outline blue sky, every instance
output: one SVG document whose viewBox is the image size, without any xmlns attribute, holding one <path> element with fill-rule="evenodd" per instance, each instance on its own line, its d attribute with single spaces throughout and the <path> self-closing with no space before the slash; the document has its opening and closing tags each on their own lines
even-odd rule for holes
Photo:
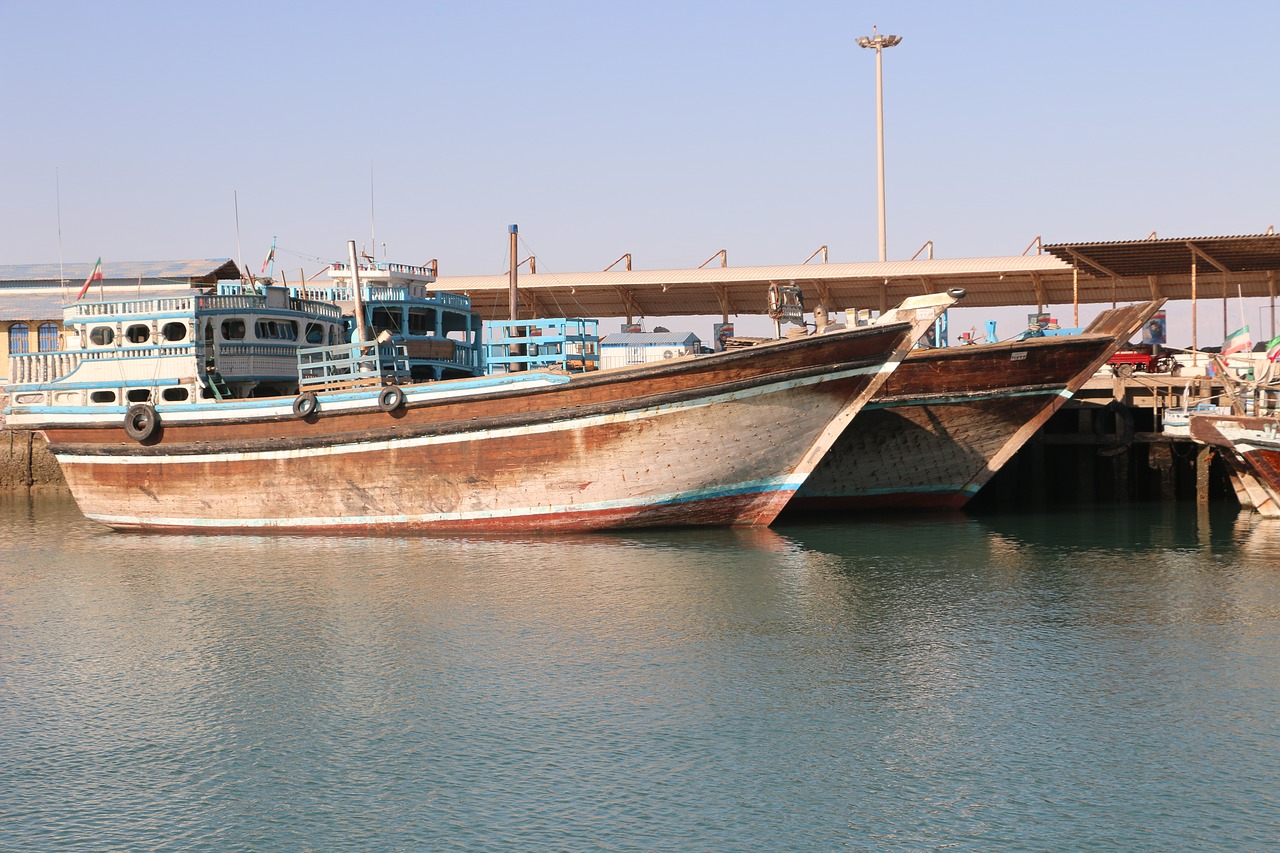
<svg viewBox="0 0 1280 853">
<path fill-rule="evenodd" d="M 238 257 L 255 269 L 275 236 L 281 265 L 313 272 L 353 239 L 403 263 L 439 258 L 443 274 L 497 273 L 506 269 L 506 225 L 519 222 L 525 251 L 538 255 L 540 272 L 590 271 L 630 251 L 638 268 L 691 267 L 726 248 L 731 265 L 796 263 L 828 244 L 833 262 L 876 259 L 874 54 L 853 44 L 874 25 L 905 40 L 885 54 L 889 257 L 906 258 L 931 239 L 940 258 L 1020 254 L 1038 234 L 1048 242 L 1257 233 L 1280 221 L 1278 2 L 1075 2 L 1066 4 L 955 2 L 391 2 L 39 3 L 1 0 L 0 263 Z"/>
</svg>

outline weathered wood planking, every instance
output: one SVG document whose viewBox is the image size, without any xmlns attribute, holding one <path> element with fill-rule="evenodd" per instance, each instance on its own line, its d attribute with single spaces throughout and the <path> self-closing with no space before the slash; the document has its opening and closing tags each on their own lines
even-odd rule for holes
<svg viewBox="0 0 1280 853">
<path fill-rule="evenodd" d="M 256 530 L 364 531 L 375 530 L 574 530 L 678 524 L 762 525 L 770 523 L 854 412 L 865 403 L 929 321 L 913 322 L 790 340 L 713 356 L 564 378 L 555 384 L 444 396 L 457 386 L 449 382 L 407 387 L 408 405 L 389 413 L 370 408 L 327 412 L 323 396 L 319 413 L 304 420 L 223 403 L 172 413 L 160 407 L 162 428 L 143 445 L 127 440 L 119 425 L 45 425 L 44 430 L 84 515 L 120 529 L 251 531 Z"/>
<path fill-rule="evenodd" d="M 874 509 L 879 508 L 950 509 L 962 507 L 1117 349 L 1146 323 L 1163 302 L 1157 301 L 1105 311 L 1080 335 L 913 351 L 874 395 L 792 499 L 792 510 Z"/>
</svg>

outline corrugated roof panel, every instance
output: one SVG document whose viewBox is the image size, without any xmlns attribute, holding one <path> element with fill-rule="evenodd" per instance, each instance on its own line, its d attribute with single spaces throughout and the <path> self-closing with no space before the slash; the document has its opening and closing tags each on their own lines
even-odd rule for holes
<svg viewBox="0 0 1280 853">
<path fill-rule="evenodd" d="M 1076 243 L 1060 243 L 1043 246 L 1044 250 L 1095 275 L 1107 277 L 1116 275 L 1124 277 L 1189 273 L 1194 258 L 1198 271 L 1250 272 L 1280 269 L 1280 234 L 1153 239 L 1124 241 Z"/>
<path fill-rule="evenodd" d="M 103 260 L 103 274 L 105 280 L 135 281 L 140 278 L 154 280 L 169 279 L 185 281 L 195 279 L 226 280 L 240 277 L 239 268 L 229 258 L 177 261 L 121 261 Z M 62 280 L 80 285 L 92 272 L 95 262 L 77 262 L 64 264 L 34 264 L 0 265 L 0 283 L 9 284 L 24 283 L 55 284 Z"/>
<path fill-rule="evenodd" d="M 24 320 L 28 321 L 47 320 L 62 322 L 63 306 L 74 301 L 80 287 L 76 286 L 65 290 L 55 290 L 47 288 L 29 292 L 0 291 L 0 321 L 9 322 Z M 170 297 L 186 288 L 169 287 L 108 287 L 104 288 L 105 301 Z M 97 285 L 86 295 L 84 302 L 99 302 Z"/>
<path fill-rule="evenodd" d="M 824 280 L 828 281 L 968 274 L 989 274 L 1070 271 L 1070 265 L 1049 254 L 1000 258 L 940 259 L 927 260 L 773 266 L 716 267 L 693 269 L 659 270 L 614 270 L 598 272 L 549 273 L 521 275 L 518 280 L 520 286 L 529 288 L 593 286 L 646 287 L 683 284 L 720 284 Z M 505 289 L 509 286 L 507 274 L 483 276 L 442 276 L 437 279 L 437 286 L 446 290 Z"/>
<path fill-rule="evenodd" d="M 648 332 L 644 333 L 626 332 L 620 332 L 601 337 L 600 346 L 658 346 L 691 346 L 701 343 L 700 338 L 692 332 Z"/>
</svg>

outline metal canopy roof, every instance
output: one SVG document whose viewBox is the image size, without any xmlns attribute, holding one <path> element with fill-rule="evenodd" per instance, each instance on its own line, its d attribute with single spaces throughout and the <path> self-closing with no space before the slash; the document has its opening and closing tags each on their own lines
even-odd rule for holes
<svg viewBox="0 0 1280 853">
<path fill-rule="evenodd" d="M 63 306 L 73 301 L 80 285 L 76 284 L 67 291 L 53 291 L 45 289 L 4 292 L 0 296 L 0 321 L 50 321 L 63 322 Z M 171 285 L 163 288 L 147 287 L 104 287 L 105 297 L 109 300 L 132 299 L 152 299 L 181 295 L 181 291 Z M 92 293 L 85 297 L 86 302 L 99 302 L 99 295 L 95 284 Z"/>
<path fill-rule="evenodd" d="M 207 284 L 220 280 L 239 279 L 241 274 L 234 261 L 224 258 L 183 261 L 108 261 L 103 264 L 104 281 L 109 287 L 112 282 L 133 283 L 140 279 L 154 281 L 168 280 Z M 64 264 L 36 264 L 0 265 L 0 284 L 11 286 L 36 285 L 56 285 L 61 281 L 80 285 L 93 271 L 94 263 L 77 262 Z"/>
<path fill-rule="evenodd" d="M 1199 272 L 1241 273 L 1280 270 L 1280 234 L 1255 235 L 1156 239 L 1129 241 L 1080 243 L 1063 243 L 1043 246 L 1043 250 L 1070 264 L 1077 263 L 1081 270 L 1099 278 L 1171 275 L 1189 276 L 1194 261 Z"/>
<path fill-rule="evenodd" d="M 969 291 L 962 305 L 984 307 L 1036 303 L 1036 293 L 1062 295 L 1070 302 L 1072 267 L 1047 254 L 1017 257 L 740 267 L 720 267 L 676 270 L 543 273 L 518 276 L 522 316 L 655 317 L 703 315 L 759 315 L 767 312 L 769 285 L 794 283 L 802 288 L 808 308 L 822 302 L 830 309 L 890 307 L 908 296 L 944 291 L 955 286 Z M 475 308 L 487 319 L 508 319 L 508 278 L 506 274 L 486 276 L 448 276 L 437 278 L 436 287 L 469 295 Z M 1111 301 L 1109 294 L 1094 301 Z"/>
<path fill-rule="evenodd" d="M 1045 245 L 1046 254 L 1010 257 L 744 267 L 718 267 L 680 270 L 587 272 L 520 275 L 518 283 L 522 317 L 655 317 L 705 315 L 759 315 L 767 312 L 769 284 L 794 284 L 801 287 L 809 310 L 821 302 L 834 311 L 849 308 L 885 309 L 910 296 L 962 287 L 968 293 L 957 307 L 1039 306 L 1192 299 L 1192 257 L 1197 259 L 1197 295 L 1202 299 L 1233 295 L 1275 297 L 1280 266 L 1280 234 Z M 508 319 L 508 279 L 505 274 L 488 276 L 447 276 L 437 280 L 440 289 L 465 292 L 486 319 Z"/>
</svg>

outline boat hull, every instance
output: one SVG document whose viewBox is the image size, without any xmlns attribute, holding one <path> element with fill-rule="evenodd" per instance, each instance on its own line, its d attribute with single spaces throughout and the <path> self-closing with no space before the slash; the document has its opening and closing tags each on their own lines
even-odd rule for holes
<svg viewBox="0 0 1280 853">
<path fill-rule="evenodd" d="M 1280 427 L 1274 417 L 1206 415 L 1190 414 L 1189 419 L 1189 433 L 1192 440 L 1220 449 L 1242 503 L 1267 518 L 1280 518 Z"/>
<path fill-rule="evenodd" d="M 794 496 L 790 509 L 814 511 L 888 509 L 946 510 L 962 508 L 991 478 L 1163 303 L 1155 302 L 1105 311 L 1082 335 L 1030 339 L 1026 341 L 913 351 L 877 392 Z"/>
<path fill-rule="evenodd" d="M 293 417 L 288 400 L 232 402 L 159 412 L 161 428 L 141 444 L 127 439 L 118 424 L 41 425 L 84 515 L 118 529 L 243 532 L 270 530 L 344 532 L 419 530 L 513 531 L 576 530 L 698 524 L 769 525 L 841 430 L 887 377 L 927 322 L 809 337 L 736 352 L 570 378 L 532 375 L 497 384 L 480 380 L 434 383 L 406 388 L 406 404 L 386 413 L 370 403 L 377 391 L 321 395 L 316 415 Z"/>
</svg>

